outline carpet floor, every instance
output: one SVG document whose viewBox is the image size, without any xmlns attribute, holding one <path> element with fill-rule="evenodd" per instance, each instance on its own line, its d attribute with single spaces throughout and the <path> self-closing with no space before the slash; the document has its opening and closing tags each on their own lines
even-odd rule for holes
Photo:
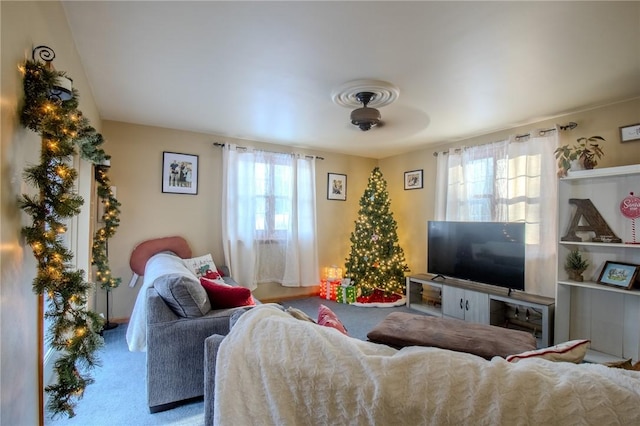
<svg viewBox="0 0 640 426">
<path fill-rule="evenodd" d="M 126 342 L 126 324 L 121 324 L 116 328 L 104 332 L 105 344 L 99 355 L 102 366 L 90 372 L 96 383 L 88 386 L 83 397 L 76 408 L 76 417 L 68 418 L 64 416 L 53 419 L 48 416 L 45 420 L 45 425 L 52 426 L 72 425 L 95 426 L 163 425 L 186 426 L 200 426 L 204 424 L 204 405 L 202 401 L 192 402 L 164 412 L 150 414 L 146 402 L 146 354 L 141 352 L 129 352 Z M 315 297 L 280 302 L 285 308 L 290 306 L 300 309 L 313 318 L 317 318 L 319 305 L 323 304 L 333 310 L 347 328 L 349 335 L 362 340 L 366 340 L 366 334 L 379 322 L 390 313 L 396 311 L 418 313 L 403 306 L 391 308 L 376 308 L 360 307 L 338 303 Z"/>
</svg>

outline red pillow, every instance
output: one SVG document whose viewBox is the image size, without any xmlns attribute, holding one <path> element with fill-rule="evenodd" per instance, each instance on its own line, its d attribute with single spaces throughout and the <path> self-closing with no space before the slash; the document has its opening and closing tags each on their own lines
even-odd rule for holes
<svg viewBox="0 0 640 426">
<path fill-rule="evenodd" d="M 325 305 L 321 304 L 318 310 L 318 317 L 317 324 L 337 329 L 339 331 L 348 336 L 347 330 L 334 312 L 329 308 Z"/>
<path fill-rule="evenodd" d="M 201 276 L 200 282 L 206 291 L 213 309 L 232 308 L 242 306 L 252 306 L 256 304 L 249 289 L 242 287 L 236 287 L 225 284 L 221 284 Z"/>
</svg>

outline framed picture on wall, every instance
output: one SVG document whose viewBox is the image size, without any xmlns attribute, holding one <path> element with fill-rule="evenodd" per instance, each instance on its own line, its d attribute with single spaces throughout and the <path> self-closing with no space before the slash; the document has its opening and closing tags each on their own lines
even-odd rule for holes
<svg viewBox="0 0 640 426">
<path fill-rule="evenodd" d="M 337 200 L 346 201 L 347 185 L 347 176 L 343 174 L 328 173 L 327 199 L 332 200 Z"/>
<path fill-rule="evenodd" d="M 162 177 L 162 193 L 168 193 L 197 195 L 198 189 L 198 155 L 185 154 L 165 151 L 163 154 Z"/>
<path fill-rule="evenodd" d="M 404 189 L 407 190 L 415 189 L 419 189 L 423 188 L 423 169 L 418 170 L 408 171 L 404 173 Z"/>
<path fill-rule="evenodd" d="M 620 134 L 621 142 L 636 141 L 640 140 L 640 123 L 635 124 L 621 127 L 620 128 Z"/>
</svg>

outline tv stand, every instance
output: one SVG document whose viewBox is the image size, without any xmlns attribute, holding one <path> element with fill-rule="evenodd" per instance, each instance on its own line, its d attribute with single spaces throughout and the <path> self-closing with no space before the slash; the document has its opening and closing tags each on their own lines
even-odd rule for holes
<svg viewBox="0 0 640 426">
<path fill-rule="evenodd" d="M 536 337 L 538 348 L 547 347 L 553 345 L 553 336 L 555 303 L 554 299 L 487 285 L 451 279 L 437 275 L 417 274 L 406 278 L 407 307 L 429 315 L 447 318 L 455 318 L 471 322 L 494 325 L 531 332 Z"/>
</svg>

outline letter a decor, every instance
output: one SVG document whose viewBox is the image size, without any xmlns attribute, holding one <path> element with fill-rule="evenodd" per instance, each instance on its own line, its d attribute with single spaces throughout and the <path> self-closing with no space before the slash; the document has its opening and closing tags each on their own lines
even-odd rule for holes
<svg viewBox="0 0 640 426">
<path fill-rule="evenodd" d="M 595 237 L 591 240 L 594 242 L 602 242 L 621 243 L 622 241 L 612 230 L 598 211 L 590 199 L 569 199 L 568 202 L 576 206 L 576 210 L 570 223 L 568 231 L 561 239 L 563 241 L 583 241 L 580 237 L 576 235 L 576 232 L 595 232 Z M 583 219 L 582 225 L 580 225 L 581 219 Z"/>
</svg>

